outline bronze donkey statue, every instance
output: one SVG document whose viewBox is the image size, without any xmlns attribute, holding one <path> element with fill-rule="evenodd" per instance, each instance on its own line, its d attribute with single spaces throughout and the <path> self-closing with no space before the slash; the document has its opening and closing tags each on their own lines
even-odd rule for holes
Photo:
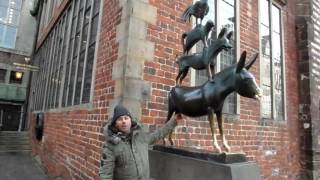
<svg viewBox="0 0 320 180">
<path fill-rule="evenodd" d="M 214 26 L 214 25 L 213 21 L 209 20 L 204 26 L 200 24 L 198 26 L 197 24 L 195 28 L 188 32 L 183 33 L 182 36 L 181 41 L 183 48 L 183 54 L 188 54 L 189 51 L 200 39 L 203 43 L 205 48 L 206 46 L 207 48 L 207 41 L 208 35 L 211 30 Z"/>
<path fill-rule="evenodd" d="M 208 73 L 208 78 L 211 79 L 212 77 L 212 72 L 211 72 L 215 65 L 215 59 L 218 54 L 224 49 L 227 50 L 231 48 L 232 48 L 232 46 L 229 42 L 231 37 L 232 37 L 233 32 L 228 30 L 227 28 L 223 28 L 220 32 L 218 36 L 218 39 L 214 40 L 208 47 L 203 48 L 203 52 L 201 53 L 197 53 L 190 55 L 184 55 L 178 58 L 179 59 L 175 62 L 178 63 L 179 68 L 179 72 L 176 78 L 176 83 L 177 85 L 181 85 L 182 81 L 186 76 L 188 72 L 190 67 L 191 67 L 197 70 L 207 69 Z"/>
<path fill-rule="evenodd" d="M 254 76 L 248 71 L 257 58 L 258 54 L 257 53 L 249 63 L 245 64 L 246 56 L 246 51 L 244 51 L 238 63 L 227 68 L 216 74 L 213 81 L 208 81 L 201 86 L 191 87 L 173 87 L 169 93 L 168 102 L 168 109 L 167 122 L 172 117 L 173 113 L 180 113 L 192 117 L 198 117 L 208 115 L 208 121 L 209 119 L 213 140 L 213 146 L 221 153 L 221 149 L 218 144 L 216 136 L 214 132 L 215 128 L 214 121 L 214 112 L 216 115 L 218 126 L 224 147 L 230 152 L 230 147 L 229 147 L 223 131 L 223 125 L 222 110 L 225 98 L 234 91 L 245 97 L 259 99 L 262 95 L 261 90 L 256 83 Z M 173 145 L 172 136 L 172 131 L 169 135 L 169 140 L 172 146 Z"/>
</svg>

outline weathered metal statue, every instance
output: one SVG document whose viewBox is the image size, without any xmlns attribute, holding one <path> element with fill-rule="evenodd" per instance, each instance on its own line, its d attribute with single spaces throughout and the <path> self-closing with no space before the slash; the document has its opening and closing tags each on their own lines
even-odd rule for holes
<svg viewBox="0 0 320 180">
<path fill-rule="evenodd" d="M 188 73 L 189 68 L 191 67 L 197 70 L 207 69 L 208 75 L 208 79 L 211 79 L 213 77 L 212 74 L 216 62 L 215 59 L 218 54 L 224 49 L 227 50 L 231 48 L 232 48 L 232 46 L 229 41 L 232 36 L 233 32 L 228 30 L 227 28 L 223 28 L 220 32 L 218 36 L 218 39 L 214 40 L 208 47 L 203 48 L 203 50 L 201 53 L 197 53 L 190 55 L 184 55 L 178 58 L 177 63 L 179 67 L 179 72 L 176 78 L 176 83 L 177 85 L 181 85 L 182 81 L 186 76 Z"/>
<path fill-rule="evenodd" d="M 196 24 L 197 24 L 201 24 L 202 20 L 203 20 L 204 16 L 208 14 L 209 10 L 208 0 L 201 0 L 199 1 L 198 1 L 194 4 L 188 7 L 184 12 L 182 16 L 183 20 L 186 22 L 188 19 L 190 23 L 190 19 L 192 15 L 193 16 L 196 18 Z M 200 18 L 200 22 L 198 23 L 198 19 Z"/>
<path fill-rule="evenodd" d="M 203 26 L 200 24 L 198 25 L 193 29 L 189 32 L 186 32 L 182 34 L 181 42 L 183 47 L 183 52 L 184 54 L 188 54 L 189 51 L 200 39 L 203 43 L 205 48 L 206 46 L 207 48 L 207 41 L 208 35 L 211 30 L 214 26 L 214 25 L 213 21 L 209 20 L 206 24 L 207 25 Z"/>
<path fill-rule="evenodd" d="M 223 125 L 222 110 L 225 98 L 231 93 L 235 91 L 242 96 L 250 98 L 258 99 L 262 96 L 262 92 L 256 83 L 254 76 L 248 71 L 257 58 L 258 54 L 257 53 L 249 63 L 245 64 L 246 56 L 246 51 L 244 50 L 238 63 L 223 70 L 215 75 L 214 81 L 208 81 L 201 86 L 191 87 L 173 87 L 170 92 L 168 98 L 169 100 L 167 122 L 174 113 L 180 113 L 192 117 L 198 117 L 208 115 L 208 121 L 209 119 L 213 140 L 213 146 L 221 153 L 221 149 L 217 142 L 216 134 L 214 132 L 215 128 L 214 121 L 214 112 L 216 115 L 219 129 L 223 144 L 223 146 L 230 152 L 230 148 L 225 137 L 223 130 Z M 169 136 L 169 140 L 172 146 L 173 142 L 171 138 L 172 132 Z"/>
</svg>

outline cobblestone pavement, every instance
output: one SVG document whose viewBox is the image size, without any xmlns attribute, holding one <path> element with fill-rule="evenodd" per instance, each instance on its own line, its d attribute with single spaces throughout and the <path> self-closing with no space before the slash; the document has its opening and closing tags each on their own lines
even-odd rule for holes
<svg viewBox="0 0 320 180">
<path fill-rule="evenodd" d="M 20 152 L 0 152 L 0 180 L 48 180 L 47 176 L 44 172 L 38 165 L 35 160 L 31 157 L 30 153 Z"/>
</svg>

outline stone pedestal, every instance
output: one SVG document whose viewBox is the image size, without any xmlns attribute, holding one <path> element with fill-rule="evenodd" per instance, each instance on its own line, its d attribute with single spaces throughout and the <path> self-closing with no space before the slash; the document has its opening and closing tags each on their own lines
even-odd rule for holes
<svg viewBox="0 0 320 180">
<path fill-rule="evenodd" d="M 214 154 L 194 149 L 181 149 L 163 146 L 154 146 L 152 150 L 149 151 L 150 168 L 151 178 L 154 180 L 261 180 L 260 172 L 259 168 L 256 163 L 252 162 L 247 162 L 245 156 L 242 154 Z"/>
</svg>

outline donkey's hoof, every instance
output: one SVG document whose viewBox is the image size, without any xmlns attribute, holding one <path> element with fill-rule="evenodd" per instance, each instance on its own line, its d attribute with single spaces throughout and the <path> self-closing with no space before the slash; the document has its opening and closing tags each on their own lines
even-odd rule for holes
<svg viewBox="0 0 320 180">
<path fill-rule="evenodd" d="M 165 138 L 164 140 L 163 138 L 162 143 L 165 147 L 166 143 Z"/>
<path fill-rule="evenodd" d="M 231 149 L 230 146 L 226 145 L 224 145 L 224 146 L 228 153 L 229 151 L 230 153 Z"/>
<path fill-rule="evenodd" d="M 217 153 L 221 153 L 222 152 L 221 148 L 218 144 L 214 144 L 214 148 L 219 152 Z"/>
<path fill-rule="evenodd" d="M 173 146 L 174 144 L 173 140 L 171 139 L 169 139 L 170 145 Z"/>
</svg>

